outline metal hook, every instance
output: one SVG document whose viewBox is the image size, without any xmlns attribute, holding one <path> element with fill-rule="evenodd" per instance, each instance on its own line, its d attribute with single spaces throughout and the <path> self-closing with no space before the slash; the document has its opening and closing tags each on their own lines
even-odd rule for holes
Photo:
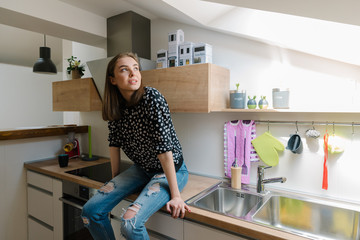
<svg viewBox="0 0 360 240">
<path fill-rule="evenodd" d="M 314 123 L 314 121 L 312 121 L 312 126 L 314 131 L 315 130 Z"/>
<path fill-rule="evenodd" d="M 335 135 L 335 123 L 333 121 L 333 135 Z"/>
<path fill-rule="evenodd" d="M 296 125 L 296 133 L 298 133 L 298 126 L 297 122 L 298 124 L 297 120 L 295 123 Z"/>
<path fill-rule="evenodd" d="M 269 130 L 269 126 L 270 124 L 268 119 L 267 129 L 268 127 L 268 132 L 271 132 Z"/>
<path fill-rule="evenodd" d="M 354 122 L 352 122 L 352 135 L 354 136 L 355 135 L 354 126 Z"/>
</svg>

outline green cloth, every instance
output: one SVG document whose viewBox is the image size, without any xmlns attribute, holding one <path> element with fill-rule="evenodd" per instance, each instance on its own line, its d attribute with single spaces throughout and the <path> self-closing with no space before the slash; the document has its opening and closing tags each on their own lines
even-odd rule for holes
<svg viewBox="0 0 360 240">
<path fill-rule="evenodd" d="M 279 160 L 278 151 L 284 151 L 285 149 L 284 145 L 274 137 L 268 132 L 265 132 L 265 133 L 256 138 L 252 141 L 252 143 L 258 155 L 262 161 L 266 164 L 270 166 L 275 166 L 278 164 Z"/>
</svg>

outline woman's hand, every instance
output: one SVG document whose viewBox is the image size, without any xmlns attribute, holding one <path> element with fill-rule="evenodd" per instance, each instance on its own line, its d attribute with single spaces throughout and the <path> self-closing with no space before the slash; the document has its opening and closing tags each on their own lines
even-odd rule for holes
<svg viewBox="0 0 360 240">
<path fill-rule="evenodd" d="M 176 219 L 176 218 L 181 217 L 179 218 L 184 218 L 186 210 L 187 211 L 192 212 L 189 206 L 185 203 L 181 197 L 174 197 L 176 198 L 172 198 L 166 205 L 166 208 L 169 213 L 171 213 L 172 217 Z"/>
</svg>

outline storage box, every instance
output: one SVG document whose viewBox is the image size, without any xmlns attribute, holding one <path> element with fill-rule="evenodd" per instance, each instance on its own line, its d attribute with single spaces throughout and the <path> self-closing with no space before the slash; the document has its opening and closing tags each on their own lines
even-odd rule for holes
<svg viewBox="0 0 360 240">
<path fill-rule="evenodd" d="M 194 45 L 194 63 L 212 63 L 212 46 L 208 44 L 204 43 L 198 43 Z"/>
<path fill-rule="evenodd" d="M 167 50 L 162 49 L 157 52 L 157 62 L 156 67 L 157 69 L 166 68 L 168 67 L 168 57 Z"/>
<path fill-rule="evenodd" d="M 288 88 L 284 89 L 279 88 L 275 88 L 273 89 L 272 90 L 273 108 L 276 109 L 285 109 L 289 108 L 289 97 L 290 93 Z"/>
<path fill-rule="evenodd" d="M 185 42 L 181 44 L 180 43 L 180 47 L 179 66 L 189 65 L 193 64 L 193 49 L 194 43 L 190 42 Z"/>
</svg>

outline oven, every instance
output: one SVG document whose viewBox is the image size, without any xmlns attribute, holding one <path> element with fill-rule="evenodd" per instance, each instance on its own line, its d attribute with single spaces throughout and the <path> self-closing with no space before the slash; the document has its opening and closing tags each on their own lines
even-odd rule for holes
<svg viewBox="0 0 360 240">
<path fill-rule="evenodd" d="M 93 239 L 90 234 L 87 228 L 85 228 L 81 216 L 83 206 L 90 197 L 90 194 L 94 194 L 97 189 L 93 189 L 68 181 L 63 180 L 63 197 L 59 199 L 63 202 L 63 230 L 64 240 L 78 240 Z"/>
<path fill-rule="evenodd" d="M 81 217 L 82 209 L 83 205 L 97 192 L 97 189 L 87 187 L 71 181 L 63 180 L 63 195 L 60 199 L 63 203 L 63 228 L 64 240 L 89 240 L 93 239 L 90 234 L 87 228 L 85 228 Z M 78 169 L 66 172 L 66 173 L 105 183 L 111 180 L 111 166 L 109 161 L 105 163 L 96 165 Z M 120 167 L 120 171 L 123 171 L 132 165 L 132 163 L 127 163 L 123 160 Z"/>
</svg>

